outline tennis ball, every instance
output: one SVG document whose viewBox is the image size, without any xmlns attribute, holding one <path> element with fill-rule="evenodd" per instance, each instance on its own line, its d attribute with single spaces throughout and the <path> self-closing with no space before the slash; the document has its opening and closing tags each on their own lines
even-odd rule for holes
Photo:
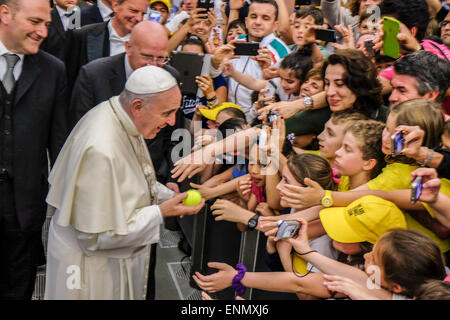
<svg viewBox="0 0 450 320">
<path fill-rule="evenodd" d="M 184 205 L 189 206 L 195 206 L 201 203 L 202 199 L 202 196 L 200 192 L 194 189 L 191 189 L 187 191 L 187 197 L 182 201 Z"/>
</svg>

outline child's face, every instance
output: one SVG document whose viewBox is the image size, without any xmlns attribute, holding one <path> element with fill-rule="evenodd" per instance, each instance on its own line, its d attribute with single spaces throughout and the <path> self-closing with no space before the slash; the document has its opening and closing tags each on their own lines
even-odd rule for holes
<svg viewBox="0 0 450 320">
<path fill-rule="evenodd" d="M 253 183 L 256 187 L 263 187 L 265 184 L 265 180 L 266 176 L 261 172 L 260 155 L 260 150 L 259 148 L 256 144 L 251 148 L 250 153 L 250 163 L 248 167 L 250 176 Z"/>
<path fill-rule="evenodd" d="M 308 17 L 299 18 L 294 20 L 294 23 L 291 29 L 294 43 L 300 48 L 302 48 L 306 43 L 305 39 L 305 35 L 308 29 L 315 24 L 314 18 L 311 16 L 306 16 Z"/>
<path fill-rule="evenodd" d="M 344 82 L 344 77 L 346 73 L 344 68 L 340 63 L 335 65 L 328 65 L 326 69 L 325 76 L 325 89 L 327 100 L 329 104 L 331 111 L 335 112 L 345 110 L 351 108 L 356 100 L 356 96 L 347 86 Z"/>
<path fill-rule="evenodd" d="M 287 166 L 284 166 L 283 170 L 281 172 L 281 179 L 276 188 L 279 192 L 285 190 L 285 185 L 287 184 L 297 186 L 304 186 L 298 182 L 292 174 Z M 288 205 L 281 194 L 280 197 L 280 205 L 283 207 L 289 207 L 289 203 Z"/>
<path fill-rule="evenodd" d="M 228 31 L 226 41 L 228 43 L 232 40 L 234 40 L 237 36 L 245 34 L 245 30 L 240 26 L 236 26 Z"/>
<path fill-rule="evenodd" d="M 348 132 L 344 136 L 341 147 L 336 152 L 336 156 L 334 161 L 334 165 L 339 171 L 341 175 L 348 176 L 353 176 L 357 174 L 366 169 L 367 163 L 363 158 L 363 155 L 360 149 L 360 142 L 356 139 L 352 133 Z"/>
<path fill-rule="evenodd" d="M 397 123 L 396 122 L 397 116 L 392 113 L 388 116 L 386 123 L 386 125 L 383 131 L 382 136 L 382 152 L 386 155 L 392 154 L 391 153 L 391 137 L 395 132 L 395 128 L 397 127 Z"/>
<path fill-rule="evenodd" d="M 282 87 L 282 88 L 286 94 L 292 94 L 297 95 L 300 90 L 300 80 L 295 77 L 294 72 L 293 73 L 291 69 L 285 69 L 279 68 L 280 83 Z"/>
<path fill-rule="evenodd" d="M 450 149 L 450 133 L 444 133 L 442 136 L 442 144 L 443 148 Z"/>
<path fill-rule="evenodd" d="M 337 250 L 345 254 L 350 255 L 356 255 L 361 253 L 361 248 L 359 244 L 360 243 L 344 243 L 333 240 L 333 247 Z"/>
<path fill-rule="evenodd" d="M 323 80 L 319 77 L 310 77 L 301 85 L 300 94 L 303 96 L 310 96 L 310 97 L 324 90 L 324 84 Z"/>
<path fill-rule="evenodd" d="M 344 135 L 345 124 L 334 124 L 331 119 L 326 122 L 324 129 L 318 137 L 320 153 L 322 156 L 329 160 L 333 160 L 336 155 L 336 151 L 341 147 Z"/>
</svg>

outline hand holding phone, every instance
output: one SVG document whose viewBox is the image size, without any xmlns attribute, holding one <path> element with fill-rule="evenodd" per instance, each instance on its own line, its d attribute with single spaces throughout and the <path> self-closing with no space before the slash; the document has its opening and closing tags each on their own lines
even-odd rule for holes
<svg viewBox="0 0 450 320">
<path fill-rule="evenodd" d="M 155 10 L 150 10 L 149 19 L 151 21 L 155 21 L 159 23 L 161 22 L 161 20 L 162 16 L 160 12 Z"/>
<path fill-rule="evenodd" d="M 295 220 L 279 220 L 278 223 L 278 230 L 276 236 L 276 238 L 280 239 L 284 239 L 293 237 L 297 236 L 301 226 L 299 222 Z"/>
</svg>

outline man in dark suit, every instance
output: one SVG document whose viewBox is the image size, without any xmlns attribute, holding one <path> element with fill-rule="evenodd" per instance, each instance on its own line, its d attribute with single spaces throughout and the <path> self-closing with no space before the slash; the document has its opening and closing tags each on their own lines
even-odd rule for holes
<svg viewBox="0 0 450 320">
<path fill-rule="evenodd" d="M 48 192 L 48 164 L 47 151 L 52 165 L 67 136 L 67 100 L 65 70 L 62 62 L 49 54 L 39 50 L 39 46 L 47 34 L 47 25 L 50 21 L 50 7 L 47 0 L 0 0 L 0 77 L 2 81 L 0 87 L 0 275 L 0 299 L 31 299 L 34 288 L 37 266 L 45 263 L 41 237 L 41 231 L 46 215 L 46 196 Z"/>
<path fill-rule="evenodd" d="M 69 38 L 67 33 L 69 22 L 69 18 L 76 12 L 69 13 L 68 10 L 69 7 L 78 5 L 79 0 L 55 0 L 55 5 L 51 11 L 51 22 L 48 28 L 48 35 L 39 48 L 53 55 L 58 58 L 64 62 L 66 57 L 67 43 L 69 42 Z"/>
<path fill-rule="evenodd" d="M 113 12 L 111 0 L 98 0 L 93 6 L 86 7 L 81 10 L 81 26 L 108 21 L 112 18 Z"/>
<path fill-rule="evenodd" d="M 179 81 L 178 71 L 166 64 L 168 53 L 168 43 L 167 34 L 164 28 L 156 22 L 145 21 L 138 24 L 131 33 L 130 39 L 126 44 L 126 53 L 116 55 L 95 60 L 82 67 L 78 76 L 72 95 L 70 111 L 70 123 L 72 128 L 78 121 L 87 112 L 98 104 L 121 93 L 130 74 L 135 70 L 148 64 L 161 67 L 170 73 Z M 184 127 L 184 119 L 183 114 L 180 110 L 176 116 L 176 122 L 174 126 L 165 126 L 154 139 L 146 140 L 158 181 L 165 184 L 172 189 L 179 192 L 179 188 L 174 179 L 170 179 L 170 171 L 173 166 L 171 158 L 171 152 L 177 141 L 171 141 L 173 131 Z M 156 245 L 153 245 L 147 298 L 154 298 L 155 283 L 154 278 L 154 269 L 156 258 Z"/>
<path fill-rule="evenodd" d="M 109 22 L 104 22 L 85 26 L 79 29 L 76 29 L 71 32 L 71 44 L 67 53 L 66 64 L 70 89 L 75 81 L 80 68 L 87 63 L 96 59 L 103 57 L 111 56 L 125 51 L 125 41 L 129 39 L 129 35 L 134 26 L 142 20 L 147 8 L 147 0 L 112 0 L 114 16 Z"/>
</svg>

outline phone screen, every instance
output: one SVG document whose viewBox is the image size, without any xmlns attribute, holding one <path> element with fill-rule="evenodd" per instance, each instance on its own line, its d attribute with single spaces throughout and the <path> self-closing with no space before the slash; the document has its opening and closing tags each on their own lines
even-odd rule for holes
<svg viewBox="0 0 450 320">
<path fill-rule="evenodd" d="M 412 184 L 411 195 L 411 203 L 414 204 L 417 202 L 421 195 L 422 187 L 422 178 L 423 177 L 419 176 L 417 177 L 416 177 Z"/>
<path fill-rule="evenodd" d="M 298 221 L 292 220 L 285 220 L 280 223 L 279 226 L 276 236 L 277 238 L 282 239 L 293 237 L 297 235 L 300 228 L 300 224 Z"/>
<path fill-rule="evenodd" d="M 393 156 L 399 154 L 403 149 L 403 145 L 404 141 L 403 134 L 402 132 L 397 132 L 391 136 L 391 153 Z"/>
<path fill-rule="evenodd" d="M 160 12 L 155 10 L 151 10 L 150 12 L 149 19 L 151 21 L 155 21 L 159 23 L 161 20 L 161 16 L 162 16 Z"/>
</svg>

